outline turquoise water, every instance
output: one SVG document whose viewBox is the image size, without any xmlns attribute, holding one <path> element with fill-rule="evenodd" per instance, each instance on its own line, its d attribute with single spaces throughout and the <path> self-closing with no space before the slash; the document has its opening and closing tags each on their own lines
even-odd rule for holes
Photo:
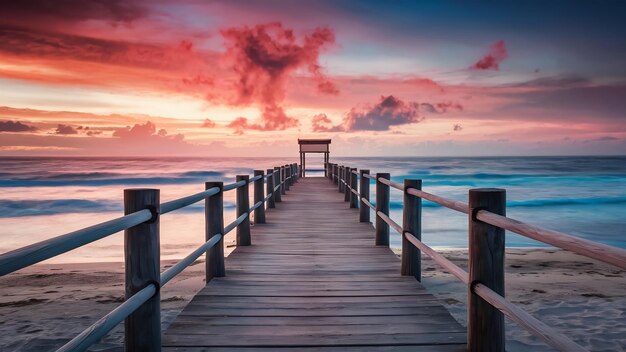
<svg viewBox="0 0 626 352">
<path fill-rule="evenodd" d="M 264 169 L 297 161 L 289 158 L 0 158 L 0 253 L 118 216 L 122 211 L 122 189 L 133 187 L 153 187 L 161 189 L 161 200 L 166 201 L 203 190 L 203 182 L 211 180 L 233 181 L 236 174 L 252 173 L 252 169 Z M 466 202 L 469 188 L 498 187 L 507 189 L 507 215 L 517 219 L 595 241 L 626 248 L 626 157 L 485 157 L 479 158 L 332 158 L 332 162 L 378 172 L 390 172 L 393 180 L 399 182 L 406 178 L 422 179 L 424 191 Z M 203 238 L 203 204 L 197 204 L 183 210 L 165 215 L 161 222 L 164 259 L 179 258 L 200 243 Z M 425 201 L 423 212 L 423 239 L 427 244 L 437 247 L 467 247 L 467 219 L 464 215 Z M 123 249 L 122 236 L 118 234 L 53 260 L 59 262 L 119 260 Z M 537 242 L 509 233 L 506 242 L 509 247 L 523 247 L 542 246 Z M 392 189 L 391 218 L 401 221 L 402 194 Z M 226 196 L 226 222 L 234 219 L 234 196 L 232 192 Z M 306 163 L 313 168 L 307 176 L 321 176 L 321 163 L 313 160 Z M 392 232 L 392 246 L 400 246 L 399 235 Z"/>
</svg>

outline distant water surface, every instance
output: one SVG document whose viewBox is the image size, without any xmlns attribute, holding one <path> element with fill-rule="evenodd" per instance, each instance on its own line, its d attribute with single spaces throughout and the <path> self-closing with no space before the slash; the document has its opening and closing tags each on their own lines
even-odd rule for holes
<svg viewBox="0 0 626 352">
<path fill-rule="evenodd" d="M 253 169 L 265 169 L 297 161 L 289 158 L 0 158 L 0 253 L 118 216 L 122 213 L 122 189 L 134 187 L 152 187 L 161 189 L 161 200 L 166 201 L 204 190 L 204 181 L 217 180 L 232 183 L 236 174 L 251 174 Z M 626 248 L 626 157 L 533 157 L 439 158 L 332 158 L 332 162 L 359 168 L 368 168 L 373 172 L 390 172 L 393 180 L 399 182 L 406 178 L 423 179 L 423 190 L 466 202 L 468 189 L 479 187 L 498 187 L 507 189 L 507 214 L 511 217 L 595 241 Z M 188 208 L 164 215 L 161 222 L 162 259 L 180 258 L 203 241 L 203 204 L 199 203 Z M 437 247 L 467 247 L 467 219 L 464 215 L 426 201 L 423 205 L 423 240 L 430 245 Z M 122 259 L 124 236 L 120 233 L 54 259 L 50 262 L 116 261 Z M 508 234 L 506 241 L 509 247 L 534 247 L 542 244 L 513 234 Z M 397 222 L 401 221 L 402 193 L 392 189 L 391 215 Z M 225 219 L 227 223 L 234 219 L 234 192 L 227 192 Z M 313 169 L 307 176 L 322 176 L 321 165 L 309 160 L 307 165 Z M 400 246 L 400 236 L 392 232 L 392 246 Z"/>
</svg>

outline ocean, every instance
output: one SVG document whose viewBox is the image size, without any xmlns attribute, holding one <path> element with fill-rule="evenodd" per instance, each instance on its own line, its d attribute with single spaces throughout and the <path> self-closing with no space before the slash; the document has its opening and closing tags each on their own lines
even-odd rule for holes
<svg viewBox="0 0 626 352">
<path fill-rule="evenodd" d="M 123 211 L 123 189 L 137 187 L 157 188 L 161 190 L 161 202 L 203 191 L 205 181 L 233 182 L 236 174 L 251 174 L 254 169 L 266 169 L 298 161 L 295 158 L 88 158 L 2 157 L 0 163 L 0 253 L 104 221 L 121 215 Z M 330 156 L 332 162 L 377 172 L 390 172 L 393 181 L 400 182 L 406 178 L 422 179 L 424 191 L 467 202 L 468 189 L 480 187 L 499 187 L 507 190 L 507 215 L 513 218 L 605 244 L 626 248 L 626 157 L 445 157 L 347 158 Z M 162 259 L 180 259 L 203 242 L 204 236 L 203 202 L 165 215 L 161 220 Z M 423 207 L 423 241 L 434 248 L 467 248 L 467 216 L 424 200 Z M 123 259 L 123 234 L 119 233 L 102 240 L 52 259 L 50 263 L 118 261 Z M 544 244 L 513 234 L 507 234 L 506 243 L 508 247 L 538 247 Z M 402 193 L 391 189 L 391 217 L 399 223 L 402 217 Z M 322 159 L 307 158 L 307 177 L 323 176 Z M 234 192 L 227 192 L 225 199 L 225 223 L 235 220 Z M 400 247 L 400 236 L 391 230 L 391 247 Z M 375 187 L 371 187 L 373 200 Z"/>
</svg>

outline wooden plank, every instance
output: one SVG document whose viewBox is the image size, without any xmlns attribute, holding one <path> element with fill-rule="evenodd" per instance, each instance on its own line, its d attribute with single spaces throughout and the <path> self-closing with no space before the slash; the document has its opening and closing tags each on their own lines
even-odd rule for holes
<svg viewBox="0 0 626 352">
<path fill-rule="evenodd" d="M 240 352 L 266 352 L 270 351 L 287 352 L 343 352 L 364 351 L 363 346 L 343 346 L 339 347 L 329 346 L 307 347 L 282 347 L 278 346 L 266 347 L 234 347 L 164 347 L 161 351 L 168 352 L 227 352 L 231 351 Z M 427 346 L 429 345 L 380 346 L 367 346 L 367 351 L 372 352 L 463 352 L 467 350 L 465 344 L 453 344 L 449 345 Z"/>
<path fill-rule="evenodd" d="M 417 334 L 413 333 L 356 335 L 342 334 L 340 330 L 334 334 L 310 334 L 279 337 L 275 335 L 254 336 L 240 335 L 234 331 L 226 335 L 213 335 L 209 336 L 186 334 L 165 334 L 163 338 L 163 346 L 220 346 L 224 347 L 231 346 L 286 346 L 290 347 L 309 346 L 364 346 L 399 345 L 411 344 L 416 345 L 434 345 L 460 343 L 464 343 L 466 339 L 466 332 L 432 333 Z"/>
<path fill-rule="evenodd" d="M 411 276 L 400 276 L 400 258 L 385 246 L 375 246 L 374 229 L 370 223 L 360 223 L 357 209 L 351 209 L 328 179 L 302 178 L 266 215 L 266 223 L 252 226 L 252 245 L 235 249 L 225 260 L 226 277 L 215 278 L 199 292 L 163 334 L 163 346 L 166 351 L 362 351 L 460 351 L 466 348 L 466 330 L 452 318 L 447 310 Z"/>
<path fill-rule="evenodd" d="M 418 334 L 433 333 L 456 332 L 464 332 L 465 330 L 460 326 L 444 324 L 430 324 L 425 320 L 421 323 L 389 324 L 329 325 L 295 325 L 291 326 L 287 329 L 281 329 L 274 326 L 269 326 L 264 324 L 254 325 L 240 325 L 235 328 L 231 326 L 207 326 L 206 324 L 193 322 L 178 324 L 169 329 L 168 334 L 201 335 L 211 336 L 216 335 L 229 335 L 234 329 L 239 336 L 265 336 L 284 337 L 310 335 L 333 335 L 338 333 L 353 335 L 390 334 Z M 261 319 L 259 323 L 264 322 Z"/>
<path fill-rule="evenodd" d="M 209 330 L 211 325 L 226 326 L 249 325 L 259 325 L 260 321 L 265 326 L 277 325 L 282 327 L 296 325 L 314 326 L 319 325 L 361 325 L 365 324 L 372 325 L 409 324 L 419 322 L 414 315 L 386 316 L 314 316 L 283 316 L 279 317 L 273 316 L 266 317 L 248 316 L 204 316 L 201 320 L 194 316 L 182 315 L 177 318 L 176 322 L 171 325 L 171 328 L 176 328 L 180 324 L 200 324 L 206 326 Z M 427 322 L 434 324 L 448 324 L 449 322 L 445 316 L 436 315 L 428 318 Z"/>
</svg>

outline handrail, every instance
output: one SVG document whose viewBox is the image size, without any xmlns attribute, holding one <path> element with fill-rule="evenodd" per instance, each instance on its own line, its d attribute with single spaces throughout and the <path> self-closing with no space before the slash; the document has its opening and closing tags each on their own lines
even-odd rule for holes
<svg viewBox="0 0 626 352">
<path fill-rule="evenodd" d="M 85 228 L 26 246 L 0 255 L 0 277 L 26 267 L 67 252 L 95 241 L 150 220 L 153 216 L 152 211 L 145 209 L 140 211 L 133 213 L 107 221 Z"/>
<path fill-rule="evenodd" d="M 369 202 L 370 201 L 363 197 L 362 196 L 361 201 L 371 209 L 375 211 L 376 209 L 376 207 Z"/>
<path fill-rule="evenodd" d="M 518 307 L 488 287 L 480 283 L 477 283 L 471 286 L 471 290 L 505 315 L 532 333 L 540 338 L 548 345 L 558 350 L 572 352 L 586 352 L 588 350 L 577 344 L 564 335 L 558 332 Z"/>
<path fill-rule="evenodd" d="M 241 180 L 243 181 L 240 181 L 226 185 L 223 186 L 223 191 L 229 191 L 243 186 L 247 184 L 248 182 L 245 180 Z"/>
<path fill-rule="evenodd" d="M 214 235 L 207 241 L 191 253 L 176 264 L 171 267 L 162 273 L 160 277 L 160 283 L 162 287 L 169 282 L 173 278 L 182 272 L 186 268 L 190 265 L 199 257 L 209 249 L 219 242 L 223 235 L 218 233 Z"/>
<path fill-rule="evenodd" d="M 196 194 L 163 203 L 160 206 L 160 215 L 182 208 L 200 201 L 219 193 L 219 187 L 212 187 L 212 188 Z"/>
<path fill-rule="evenodd" d="M 256 176 L 255 176 L 249 179 L 248 183 L 251 183 L 257 180 L 259 180 L 265 176 L 263 175 L 258 175 Z"/>
<path fill-rule="evenodd" d="M 388 179 L 380 177 L 380 178 L 376 179 L 380 182 L 398 190 L 402 191 L 404 190 L 404 186 L 402 184 L 394 182 Z"/>
<path fill-rule="evenodd" d="M 417 197 L 425 199 L 451 209 L 467 214 L 469 213 L 469 208 L 468 204 L 458 201 L 446 198 L 429 193 L 413 188 L 408 188 L 406 192 Z"/>
<path fill-rule="evenodd" d="M 147 301 L 155 295 L 157 291 L 155 284 L 150 284 L 139 291 L 118 306 L 114 309 L 57 350 L 57 352 L 67 352 L 84 351 L 99 340 Z"/>
<path fill-rule="evenodd" d="M 201 192 L 169 201 L 159 204 L 159 213 L 151 209 L 143 209 L 130 214 L 30 245 L 0 255 L 0 277 L 28 266 L 64 253 L 108 236 L 123 230 L 127 230 L 156 218 L 161 215 L 180 209 L 223 192 L 239 188 L 255 181 L 255 191 L 257 186 L 256 181 L 263 180 L 276 172 L 269 172 L 265 175 L 261 173 L 249 179 L 225 185 L 218 187 L 213 187 Z M 59 349 L 58 351 L 81 351 L 85 350 L 98 341 L 112 329 L 125 319 L 129 317 L 145 303 L 157 294 L 160 288 L 169 282 L 203 254 L 207 253 L 221 241 L 225 235 L 240 225 L 256 210 L 275 194 L 275 190 L 298 175 L 293 174 L 284 178 L 274 190 L 258 201 L 247 211 L 224 228 L 221 233 L 217 233 L 177 263 L 163 272 L 158 278 L 159 282 L 154 281 L 132 295 L 123 303 L 101 318 Z M 209 273 L 207 267 L 207 278 L 217 273 Z M 158 227 L 156 235 L 158 239 Z"/>
<path fill-rule="evenodd" d="M 263 204 L 263 201 L 259 201 L 253 205 L 249 210 L 249 213 L 253 213 L 252 212 Z"/>
<path fill-rule="evenodd" d="M 403 231 L 401 226 L 394 221 L 388 216 L 382 212 L 381 211 L 377 211 L 376 214 L 385 222 L 391 227 L 399 233 L 402 234 Z"/>
<path fill-rule="evenodd" d="M 527 330 L 540 338 L 551 347 L 564 351 L 587 351 L 583 347 L 577 344 L 567 337 L 551 328 L 515 305 L 481 282 L 470 284 L 470 274 L 422 242 L 408 231 L 403 231 L 402 227 L 382 211 L 375 211 L 376 216 L 402 235 L 410 243 L 427 255 L 462 282 L 469 285 L 472 292 L 479 296 L 495 308 Z M 626 269 L 626 250 L 576 237 L 563 233 L 532 225 L 485 210 L 477 210 L 473 216 L 476 221 L 480 221 L 556 247 L 586 256 L 608 264 L 614 265 L 622 269 Z M 469 205 L 463 202 L 435 195 L 409 186 L 405 193 L 428 200 L 456 211 L 466 214 L 470 213 Z M 404 185 L 382 177 L 377 178 L 364 172 L 362 176 L 376 181 L 404 192 Z M 376 210 L 367 197 L 360 197 L 361 202 L 370 208 Z M 342 181 L 353 193 L 359 192 L 352 188 L 348 182 Z"/>
<path fill-rule="evenodd" d="M 483 210 L 476 211 L 476 218 L 481 221 L 499 227 L 553 246 L 574 252 L 618 267 L 622 269 L 626 269 L 626 250 L 576 237 L 556 231 L 547 229 L 532 225 L 510 218 Z"/>
<path fill-rule="evenodd" d="M 408 232 L 404 232 L 404 235 L 407 240 L 419 249 L 430 257 L 450 273 L 456 277 L 465 284 L 469 284 L 469 274 L 464 270 L 452 262 L 436 251 L 419 240 L 410 233 Z"/>
<path fill-rule="evenodd" d="M 249 214 L 247 213 L 245 213 L 239 216 L 239 217 L 224 228 L 224 235 L 228 234 L 231 231 L 244 221 L 248 216 Z"/>
</svg>

